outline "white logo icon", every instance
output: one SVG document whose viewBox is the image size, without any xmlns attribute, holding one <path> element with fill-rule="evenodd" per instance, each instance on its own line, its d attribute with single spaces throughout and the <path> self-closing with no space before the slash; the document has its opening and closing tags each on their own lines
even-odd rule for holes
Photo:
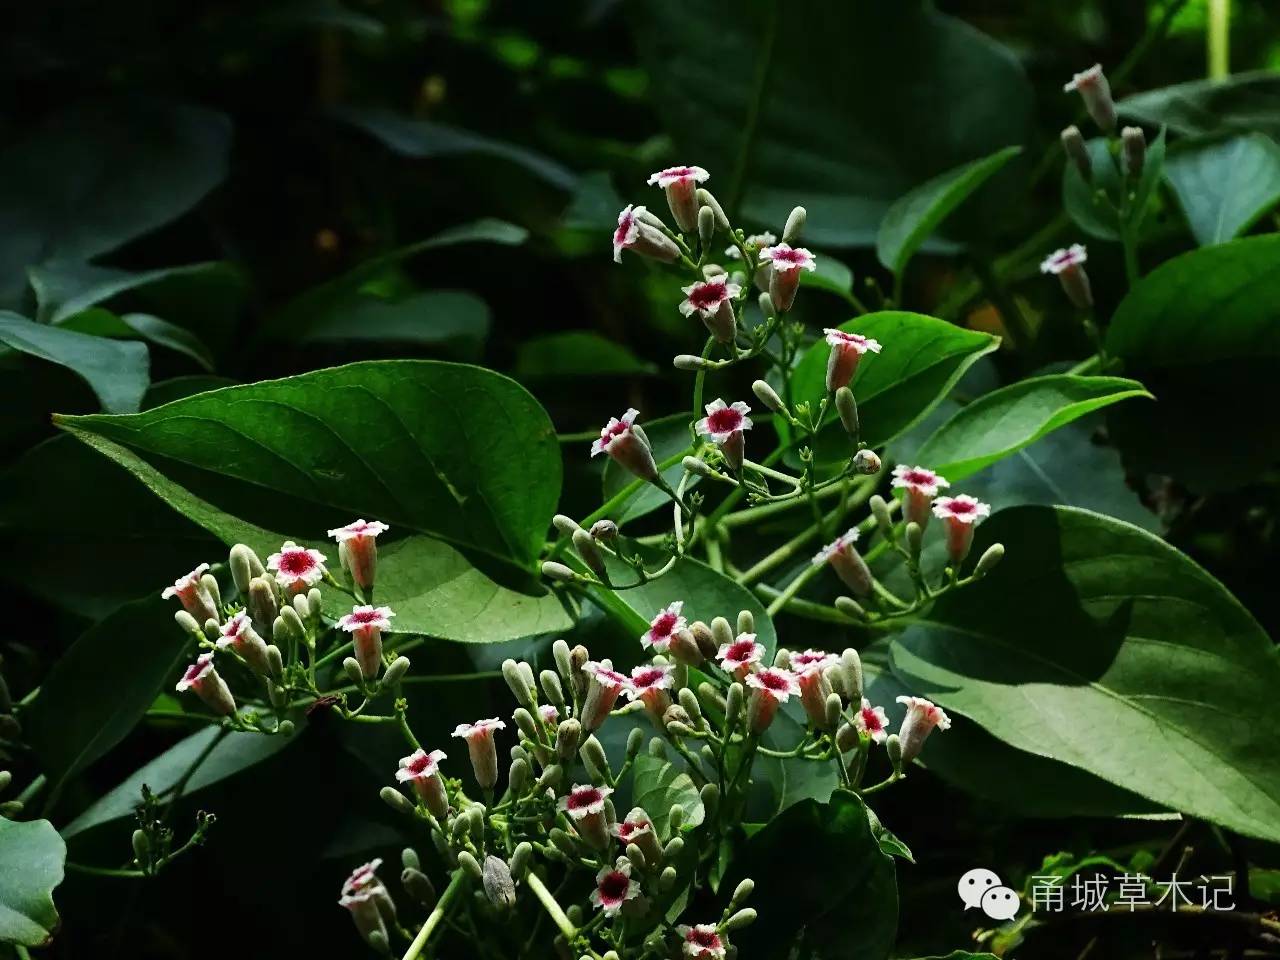
<svg viewBox="0 0 1280 960">
<path fill-rule="evenodd" d="M 986 868 L 974 868 L 965 873 L 958 882 L 957 889 L 966 909 L 978 908 L 992 920 L 1008 920 L 1016 915 L 1020 907 L 1018 895 L 1011 888 L 1004 886 L 996 873 Z"/>
</svg>

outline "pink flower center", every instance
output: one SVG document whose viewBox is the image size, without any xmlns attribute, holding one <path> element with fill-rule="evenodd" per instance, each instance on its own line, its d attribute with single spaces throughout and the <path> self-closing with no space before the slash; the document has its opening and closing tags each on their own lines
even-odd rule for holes
<svg viewBox="0 0 1280 960">
<path fill-rule="evenodd" d="M 740 429 L 743 418 L 742 414 L 730 407 L 710 413 L 707 420 L 713 433 L 729 433 Z"/>
<path fill-rule="evenodd" d="M 601 439 L 607 442 L 626 434 L 630 428 L 625 422 L 619 421 L 612 425 L 604 427 L 601 431 Z"/>
<path fill-rule="evenodd" d="M 633 676 L 632 681 L 637 688 L 643 690 L 656 686 L 663 681 L 666 675 L 664 670 L 657 668 L 652 668 L 644 670 Z"/>
<path fill-rule="evenodd" d="M 755 646 L 754 641 L 744 640 L 742 641 L 736 641 L 730 645 L 726 652 L 725 661 L 734 663 L 748 661 L 754 656 L 755 650 Z"/>
<path fill-rule="evenodd" d="M 957 500 L 952 500 L 947 509 L 951 514 L 959 516 L 966 516 L 976 512 L 976 505 L 967 501 Z"/>
<path fill-rule="evenodd" d="M 687 941 L 701 947 L 713 949 L 719 947 L 720 943 L 718 935 L 714 929 L 703 929 L 699 927 L 692 928 L 686 938 Z"/>
<path fill-rule="evenodd" d="M 1076 254 L 1069 250 L 1063 250 L 1051 258 L 1050 263 L 1051 270 L 1055 272 L 1060 272 L 1076 265 L 1078 259 Z"/>
<path fill-rule="evenodd" d="M 315 560 L 304 550 L 282 552 L 279 562 L 279 568 L 281 572 L 292 575 L 302 575 L 311 571 L 315 565 Z"/>
<path fill-rule="evenodd" d="M 688 166 L 670 168 L 663 171 L 663 176 L 670 178 L 679 178 L 681 179 L 695 176 L 695 171 Z"/>
<path fill-rule="evenodd" d="M 381 623 L 383 619 L 382 615 L 376 610 L 357 610 L 348 615 L 351 623 L 363 625 Z"/>
<path fill-rule="evenodd" d="M 624 218 L 620 220 L 614 234 L 614 243 L 619 246 L 626 246 L 628 241 L 628 236 L 634 224 L 635 220 L 634 216 L 628 213 Z"/>
<path fill-rule="evenodd" d="M 607 874 L 599 881 L 599 890 L 603 900 L 615 902 L 625 899 L 631 880 L 624 872 L 614 870 Z"/>
<path fill-rule="evenodd" d="M 861 715 L 865 728 L 870 732 L 877 732 L 881 730 L 883 726 L 874 708 L 870 707 L 865 707 L 861 709 Z"/>
<path fill-rule="evenodd" d="M 776 247 L 771 255 L 771 259 L 773 263 L 781 268 L 794 267 L 798 267 L 803 265 L 808 262 L 808 258 L 802 251 L 795 249 L 778 249 Z"/>
<path fill-rule="evenodd" d="M 647 822 L 640 823 L 629 821 L 624 821 L 618 825 L 618 836 L 622 841 L 627 842 L 634 837 L 641 833 L 650 826 Z"/>
<path fill-rule="evenodd" d="M 801 670 L 813 666 L 824 664 L 828 658 L 822 654 L 816 654 L 800 653 L 792 656 L 791 660 L 791 664 L 794 669 Z"/>
<path fill-rule="evenodd" d="M 914 485 L 931 486 L 936 482 L 936 477 L 932 472 L 915 469 L 911 469 L 902 473 L 902 478 L 904 482 Z"/>
<path fill-rule="evenodd" d="M 603 797 L 598 789 L 591 788 L 572 791 L 566 800 L 566 807 L 570 810 L 582 810 L 602 801 Z"/>
<path fill-rule="evenodd" d="M 655 637 L 666 637 L 670 636 L 679 620 L 679 615 L 669 611 L 665 611 L 658 615 L 651 624 L 651 634 Z"/>
<path fill-rule="evenodd" d="M 772 671 L 763 671 L 758 675 L 760 681 L 765 688 L 771 691 L 784 691 L 788 690 L 789 686 L 787 678 L 776 672 Z"/>
<path fill-rule="evenodd" d="M 425 755 L 416 756 L 411 760 L 407 767 L 410 772 L 416 775 L 422 774 L 433 766 L 433 762 L 429 755 Z"/>
<path fill-rule="evenodd" d="M 688 296 L 689 302 L 696 308 L 700 310 L 706 310 L 719 305 L 727 296 L 726 285 L 724 281 L 712 281 L 695 286 Z"/>
</svg>

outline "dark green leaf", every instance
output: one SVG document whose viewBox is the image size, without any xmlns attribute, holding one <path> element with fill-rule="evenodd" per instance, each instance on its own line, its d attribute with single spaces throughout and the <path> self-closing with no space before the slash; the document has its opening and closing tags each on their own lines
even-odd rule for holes
<svg viewBox="0 0 1280 960">
<path fill-rule="evenodd" d="M 428 361 L 383 361 L 353 364 L 277 381 L 227 388 L 191 397 L 129 417 L 94 416 L 61 418 L 60 425 L 78 435 L 94 434 L 140 451 L 255 484 L 305 501 L 381 519 L 393 525 L 432 534 L 529 567 L 538 555 L 559 495 L 561 461 L 552 425 L 537 402 L 512 380 L 476 367 Z"/>
<path fill-rule="evenodd" d="M 892 204 L 880 225 L 876 243 L 877 255 L 882 265 L 896 275 L 902 274 L 911 258 L 931 233 L 963 202 L 1023 150 L 1021 146 L 1009 146 L 983 158 L 945 172 L 911 190 Z"/>
<path fill-rule="evenodd" d="M 911 863 L 915 863 L 914 857 L 909 847 L 904 843 L 883 824 L 873 808 L 868 807 L 867 812 L 872 832 L 876 838 L 882 852 L 889 855 L 898 857 Z"/>
<path fill-rule="evenodd" d="M 854 277 L 851 269 L 844 263 L 824 252 L 820 252 L 816 255 L 814 271 L 801 271 L 801 285 L 825 291 L 840 297 L 852 305 Z"/>
<path fill-rule="evenodd" d="M 91 307 L 108 302 L 114 297 L 167 281 L 180 282 L 190 280 L 207 281 L 234 273 L 234 267 L 224 262 L 210 262 L 142 271 L 132 271 L 100 266 L 80 261 L 53 261 L 30 268 L 29 277 L 37 299 L 39 320 L 44 323 L 59 324 Z"/>
<path fill-rule="evenodd" d="M 1227 133 L 1242 134 L 1258 131 L 1273 137 L 1280 137 L 1280 76 L 1270 70 L 1239 74 L 1223 79 L 1198 80 L 1157 89 L 1126 98 L 1117 104 L 1120 115 L 1154 126 L 1166 125 L 1175 132 L 1187 136 L 1219 135 Z"/>
<path fill-rule="evenodd" d="M 764 0 L 739 3 L 723 0 L 691 6 L 678 0 L 658 0 L 629 7 L 642 62 L 649 68 L 652 94 L 679 147 L 678 160 L 698 163 L 712 172 L 711 189 L 732 206 L 735 176 L 744 177 L 742 211 L 751 222 L 781 226 L 793 204 L 805 204 L 809 212 L 808 237 L 817 244 L 870 246 L 888 207 L 912 187 L 961 164 L 1027 139 L 1032 91 L 1016 58 L 998 43 L 919 0 L 885 4 L 869 0 L 807 7 L 801 17 Z M 738 70 L 725 64 L 757 65 Z M 909 63 L 910 79 L 901 75 Z"/>
<path fill-rule="evenodd" d="M 149 358 L 146 346 L 135 342 L 120 342 L 39 324 L 10 311 L 0 311 L 0 343 L 23 353 L 70 369 L 86 381 L 107 411 L 122 413 L 137 410 L 149 380 Z"/>
<path fill-rule="evenodd" d="M 21 822 L 0 818 L 0 862 L 5 865 L 0 874 L 0 943 L 13 943 L 31 947 L 43 946 L 51 940 L 60 919 L 51 894 L 63 879 L 66 850 L 63 840 L 48 820 Z"/>
<path fill-rule="evenodd" d="M 694 828 L 703 822 L 705 814 L 699 791 L 688 774 L 677 765 L 642 752 L 633 763 L 633 804 L 644 809 L 649 816 L 658 835 L 664 839 L 668 836 L 671 805 L 680 804 L 684 810 L 684 828 Z"/>
<path fill-rule="evenodd" d="M 1063 206 L 1079 227 L 1093 237 L 1120 243 L 1122 227 L 1119 210 L 1126 209 L 1126 222 L 1135 233 L 1139 232 L 1163 173 L 1165 150 L 1165 132 L 1163 128 L 1147 148 L 1143 170 L 1135 186 L 1123 174 L 1106 138 L 1096 138 L 1086 143 L 1092 162 L 1093 178 L 1087 182 L 1073 162 L 1065 164 L 1063 176 Z M 1131 189 L 1132 201 L 1125 207 L 1125 196 Z"/>
<path fill-rule="evenodd" d="M 48 777 L 51 795 L 56 796 L 67 780 L 83 770 L 117 744 L 133 729 L 166 683 L 174 678 L 190 653 L 189 639 L 173 623 L 174 602 L 161 600 L 158 590 L 149 598 L 124 605 L 81 635 L 56 663 L 41 686 L 40 693 L 23 717 L 27 735 Z"/>
<path fill-rule="evenodd" d="M 915 456 L 918 461 L 936 470 L 954 483 L 1028 446 L 1047 434 L 1093 411 L 1131 397 L 1151 397 L 1138 382 L 1116 377 L 1096 377 L 1059 374 L 1027 379 L 989 393 L 962 408 L 924 443 Z"/>
<path fill-rule="evenodd" d="M 652 363 L 640 360 L 625 346 L 591 331 L 567 331 L 530 338 L 519 346 L 513 375 L 521 380 L 550 379 L 585 377 L 617 377 L 655 374 L 658 368 Z"/>
<path fill-rule="evenodd" d="M 1251 133 L 1224 141 L 1196 144 L 1170 155 L 1166 164 L 1166 175 L 1182 207 L 1193 235 L 1201 246 L 1223 243 L 1244 233 L 1280 201 L 1280 149 L 1273 140 L 1261 134 Z"/>
<path fill-rule="evenodd" d="M 1196 490 L 1228 489 L 1242 485 L 1280 456 L 1280 432 L 1258 428 L 1257 414 L 1280 404 L 1280 382 L 1275 375 L 1276 358 L 1280 355 L 1280 328 L 1273 320 L 1280 312 L 1280 236 L 1266 235 L 1200 249 L 1171 259 L 1143 278 L 1118 306 L 1107 334 L 1107 351 L 1123 360 L 1126 374 L 1142 381 L 1159 399 L 1157 404 L 1129 404 L 1110 411 L 1109 418 L 1117 444 L 1150 471 L 1170 474 Z"/>
<path fill-rule="evenodd" d="M 1009 558 L 984 580 L 961 593 L 942 597 L 923 621 L 892 642 L 893 669 L 913 690 L 969 717 L 1014 747 L 1078 766 L 1153 801 L 1255 837 L 1280 840 L 1280 758 L 1272 748 L 1270 732 L 1280 720 L 1273 692 L 1280 683 L 1280 661 L 1264 631 L 1223 587 L 1178 551 L 1142 530 L 1096 514 L 1068 508 L 1021 507 L 1001 512 L 981 527 L 975 555 L 993 540 L 1005 543 Z"/>
<path fill-rule="evenodd" d="M 71 316 L 60 324 L 58 328 L 101 337 L 123 338 L 130 339 L 138 337 L 188 356 L 207 371 L 212 371 L 214 361 L 207 347 L 193 334 L 184 328 L 150 315 L 136 313 L 119 316 L 103 308 L 93 308 Z"/>
<path fill-rule="evenodd" d="M 331 308 L 315 315 L 314 321 L 301 327 L 296 333 L 297 340 L 325 342 L 369 342 L 403 343 L 454 350 L 456 355 L 468 358 L 478 357 L 489 331 L 491 320 L 488 305 L 474 294 L 462 291 L 425 291 L 394 299 L 359 293 L 334 303 Z"/>
</svg>

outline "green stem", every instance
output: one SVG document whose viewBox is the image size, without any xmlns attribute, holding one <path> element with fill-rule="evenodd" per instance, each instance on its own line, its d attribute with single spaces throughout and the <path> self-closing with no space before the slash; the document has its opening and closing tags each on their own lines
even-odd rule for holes
<svg viewBox="0 0 1280 960">
<path fill-rule="evenodd" d="M 76 863 L 72 861 L 66 861 L 65 866 L 68 872 L 94 876 L 127 879 L 138 879 L 143 878 L 147 875 L 138 869 L 120 869 L 99 867 Z"/>
<path fill-rule="evenodd" d="M 1229 0 L 1209 0 L 1207 31 L 1207 75 L 1209 79 L 1220 80 L 1228 76 L 1230 71 L 1229 60 L 1231 5 Z"/>
<path fill-rule="evenodd" d="M 858 484 L 842 503 L 824 517 L 818 519 L 742 573 L 738 581 L 744 585 L 749 585 L 794 555 L 817 533 L 822 532 L 826 523 L 836 523 L 848 512 L 856 508 L 869 499 L 876 486 L 874 478 L 867 478 Z"/>
<path fill-rule="evenodd" d="M 418 932 L 403 956 L 402 960 L 415 960 L 424 948 L 432 934 L 444 918 L 452 902 L 466 882 L 466 872 L 460 868 L 453 873 L 451 880 L 434 909 Z"/>
<path fill-rule="evenodd" d="M 810 564 L 804 568 L 768 606 L 766 611 L 770 618 L 786 605 L 809 580 L 813 578 L 822 567 L 818 565 Z"/>
<path fill-rule="evenodd" d="M 525 883 L 537 898 L 547 913 L 570 944 L 578 937 L 578 931 L 569 919 L 554 896 L 535 873 L 531 871 L 525 876 Z M 412 960 L 408 955 L 402 960 Z"/>
</svg>

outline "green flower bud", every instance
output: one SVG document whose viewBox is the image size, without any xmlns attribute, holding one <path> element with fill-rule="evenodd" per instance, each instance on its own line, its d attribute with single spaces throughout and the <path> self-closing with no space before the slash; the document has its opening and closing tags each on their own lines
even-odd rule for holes
<svg viewBox="0 0 1280 960">
<path fill-rule="evenodd" d="M 739 612 L 737 618 L 737 630 L 738 634 L 746 633 L 755 634 L 755 624 L 754 617 L 751 611 L 743 609 Z"/>
<path fill-rule="evenodd" d="M 678 692 L 677 697 L 679 704 L 688 715 L 690 724 L 698 725 L 702 719 L 702 711 L 696 694 L 689 687 L 683 687 Z"/>
<path fill-rule="evenodd" d="M 846 722 L 839 727 L 836 736 L 836 743 L 838 748 L 841 753 L 848 753 L 858 746 L 860 735 L 857 729 L 853 726 Z"/>
<path fill-rule="evenodd" d="M 303 624 L 312 618 L 312 611 L 310 602 L 307 596 L 301 593 L 296 595 L 292 598 L 291 606 Z"/>
<path fill-rule="evenodd" d="M 796 206 L 790 213 L 786 221 L 783 232 L 782 242 L 791 244 L 798 240 L 804 230 L 807 220 L 807 210 L 801 206 Z"/>
<path fill-rule="evenodd" d="M 134 859 L 139 868 L 147 868 L 150 864 L 150 841 L 146 832 L 141 829 L 134 829 L 131 839 Z"/>
<path fill-rule="evenodd" d="M 460 867 L 467 871 L 475 880 L 483 880 L 484 871 L 480 864 L 470 852 L 466 850 L 462 850 L 457 852 L 457 859 Z"/>
<path fill-rule="evenodd" d="M 629 734 L 626 746 L 626 758 L 633 761 L 643 747 L 644 739 L 644 734 L 638 727 L 632 729 Z"/>
<path fill-rule="evenodd" d="M 555 581 L 569 583 L 577 582 L 580 578 L 572 569 L 563 564 L 552 561 L 548 561 L 543 563 L 541 568 L 543 576 Z"/>
<path fill-rule="evenodd" d="M 534 789 L 534 793 L 541 793 L 548 789 L 556 789 L 560 784 L 563 774 L 563 768 L 556 763 L 546 767 L 539 779 L 535 782 Z"/>
<path fill-rule="evenodd" d="M 649 741 L 648 748 L 648 754 L 656 759 L 663 760 L 667 759 L 666 748 L 665 742 L 661 738 L 654 737 Z"/>
<path fill-rule="evenodd" d="M 707 624 L 701 621 L 693 621 L 688 628 L 704 658 L 711 659 L 715 657 L 718 651 L 719 647 L 715 634 Z"/>
<path fill-rule="evenodd" d="M 571 536 L 573 532 L 581 528 L 575 519 L 563 514 L 557 514 L 553 517 L 552 522 L 559 532 Z"/>
<path fill-rule="evenodd" d="M 921 552 L 922 544 L 923 530 L 921 526 L 913 521 L 907 524 L 905 530 L 905 537 L 908 551 L 913 560 L 918 560 Z"/>
<path fill-rule="evenodd" d="M 849 702 L 855 705 L 860 704 L 865 687 L 863 670 L 860 657 L 857 651 L 852 648 L 846 648 L 841 655 L 840 670 Z"/>
<path fill-rule="evenodd" d="M 553 660 L 560 677 L 565 684 L 572 685 L 573 671 L 571 661 L 571 652 L 568 644 L 562 639 L 558 639 L 553 643 L 552 650 Z"/>
<path fill-rule="evenodd" d="M 716 650 L 718 653 L 719 648 L 733 643 L 735 636 L 732 627 L 726 618 L 722 617 L 715 617 L 711 624 L 711 633 L 716 645 Z"/>
<path fill-rule="evenodd" d="M 884 498 L 878 495 L 873 495 L 868 502 L 869 508 L 883 536 L 892 542 L 895 538 L 893 519 L 888 505 Z"/>
<path fill-rule="evenodd" d="M 731 910 L 735 909 L 751 897 L 754 891 L 755 885 L 753 880 L 749 878 L 744 878 L 737 886 L 730 901 L 729 908 Z"/>
<path fill-rule="evenodd" d="M 516 895 L 514 881 L 508 864 L 503 860 L 490 854 L 484 861 L 482 871 L 482 882 L 485 893 L 490 903 L 500 910 L 508 910 L 516 903 Z"/>
<path fill-rule="evenodd" d="M 594 778 L 605 780 L 609 779 L 609 766 L 606 754 L 600 741 L 593 735 L 589 735 L 580 748 L 580 754 L 584 763 Z"/>
<path fill-rule="evenodd" d="M 724 210 L 715 197 L 706 188 L 699 188 L 696 192 L 696 197 L 700 205 L 700 217 L 702 208 L 710 209 L 713 213 L 716 228 L 727 232 L 730 228 L 730 223 Z"/>
<path fill-rule="evenodd" d="M 724 713 L 727 709 L 727 702 L 714 685 L 709 682 L 705 681 L 699 684 L 697 691 L 700 702 L 707 711 L 714 713 Z"/>
<path fill-rule="evenodd" d="M 282 677 L 284 670 L 282 655 L 278 647 L 272 644 L 266 646 L 265 652 L 268 674 L 272 677 L 278 680 Z"/>
<path fill-rule="evenodd" d="M 718 806 L 721 794 L 718 784 L 714 782 L 709 782 L 704 784 L 700 791 L 700 797 L 705 810 L 705 814 L 707 818 L 713 817 Z"/>
<path fill-rule="evenodd" d="M 678 858 L 683 851 L 685 844 L 683 838 L 677 835 L 672 835 L 664 847 L 664 857 L 668 860 L 674 860 Z M 673 822 L 670 827 L 670 831 L 674 834 L 679 830 L 679 824 Z M 681 822 L 683 818 L 683 810 L 681 807 Z"/>
<path fill-rule="evenodd" d="M 1071 125 L 1062 130 L 1060 136 L 1061 143 L 1068 158 L 1077 168 L 1086 183 L 1092 182 L 1092 161 L 1082 134 L 1077 126 Z"/>
<path fill-rule="evenodd" d="M 413 816 L 415 808 L 414 804 L 407 799 L 400 791 L 390 786 L 385 786 L 380 791 L 379 796 L 393 811 L 408 816 Z"/>
<path fill-rule="evenodd" d="M 203 624 L 203 632 L 206 639 L 216 642 L 220 635 L 219 623 L 215 618 L 210 618 Z"/>
<path fill-rule="evenodd" d="M 595 540 L 588 531 L 580 529 L 573 533 L 572 540 L 575 550 L 586 566 L 601 580 L 605 580 L 607 575 L 604 557 Z"/>
<path fill-rule="evenodd" d="M 1139 127 L 1131 126 L 1122 128 L 1121 135 L 1123 147 L 1124 165 L 1126 174 L 1131 177 L 1137 177 L 1141 175 L 1145 162 L 1147 142 L 1144 131 Z"/>
<path fill-rule="evenodd" d="M 635 843 L 627 844 L 625 852 L 627 859 L 631 861 L 638 869 L 644 870 L 649 867 L 642 850 Z"/>
<path fill-rule="evenodd" d="M 523 841 L 517 845 L 510 858 L 509 867 L 512 877 L 517 880 L 522 879 L 530 864 L 533 852 L 533 848 L 530 842 Z"/>
<path fill-rule="evenodd" d="M 246 607 L 256 627 L 260 632 L 265 633 L 270 629 L 277 617 L 279 608 L 275 585 L 267 577 L 260 575 L 251 579 L 246 598 Z"/>
<path fill-rule="evenodd" d="M 714 237 L 717 227 L 715 212 L 709 207 L 704 206 L 699 210 L 698 219 L 698 232 L 700 242 L 703 248 L 709 247 Z"/>
<path fill-rule="evenodd" d="M 738 721 L 741 716 L 744 702 L 744 689 L 741 683 L 735 681 L 729 687 L 725 710 L 725 722 L 726 730 L 730 730 L 737 725 Z"/>
<path fill-rule="evenodd" d="M 786 415 L 787 411 L 786 404 L 773 388 L 766 381 L 758 379 L 753 382 L 752 391 L 762 404 L 772 411 Z"/>
<path fill-rule="evenodd" d="M 841 596 L 836 599 L 835 604 L 836 609 L 848 617 L 859 620 L 865 619 L 866 613 L 865 609 L 853 598 L 846 596 Z"/>
<path fill-rule="evenodd" d="M 757 911 L 752 908 L 745 908 L 738 911 L 732 915 L 721 925 L 721 929 L 725 932 L 733 932 L 744 928 L 754 923 L 757 917 Z"/>
<path fill-rule="evenodd" d="M 892 765 L 892 768 L 895 773 L 901 773 L 902 767 L 902 749 L 898 734 L 892 734 L 885 740 L 885 745 L 886 753 Z"/>
<path fill-rule="evenodd" d="M 401 885 L 410 898 L 424 909 L 429 910 L 433 909 L 437 901 L 437 895 L 434 887 L 429 878 L 419 869 L 420 864 L 406 865 L 401 874 Z"/>
<path fill-rule="evenodd" d="M 305 628 L 295 608 L 291 606 L 283 606 L 273 625 L 273 641 L 281 647 L 290 642 L 300 644 L 305 642 L 306 636 Z"/>
<path fill-rule="evenodd" d="M 678 719 L 666 719 L 664 714 L 664 719 L 666 723 L 666 730 L 672 735 L 678 737 L 688 737 L 693 736 L 697 733 L 692 727 Z M 667 714 L 673 709 L 680 709 L 674 706 L 668 709 Z"/>
<path fill-rule="evenodd" d="M 571 857 L 576 857 L 578 853 L 578 841 L 572 836 L 565 831 L 559 828 L 552 828 L 549 832 L 548 837 L 551 843 L 562 852 Z"/>
<path fill-rule="evenodd" d="M 287 737 L 292 736 L 295 731 L 295 725 L 290 719 L 284 719 L 279 722 L 276 729 L 278 734 Z"/>
<path fill-rule="evenodd" d="M 685 812 L 683 805 L 679 804 L 673 804 L 670 809 L 669 814 L 669 826 L 672 833 L 674 833 L 680 829 L 684 822 Z M 668 850 L 669 855 L 673 856 L 676 854 Z"/>
<path fill-rule="evenodd" d="M 247 596 L 250 581 L 255 577 L 264 575 L 265 570 L 259 558 L 251 548 L 244 544 L 236 544 L 231 548 L 229 556 L 229 566 L 233 580 L 238 591 L 242 596 Z"/>
<path fill-rule="evenodd" d="M 835 405 L 845 432 L 856 442 L 860 434 L 860 421 L 857 404 L 852 391 L 846 386 L 842 386 L 835 392 Z"/>
<path fill-rule="evenodd" d="M 665 892 L 671 890 L 674 886 L 678 878 L 677 870 L 672 866 L 668 866 L 663 869 L 659 879 L 659 885 L 661 890 Z"/>
<path fill-rule="evenodd" d="M 843 704 L 840 695 L 834 692 L 826 698 L 825 705 L 826 729 L 830 730 L 835 728 L 841 714 Z"/>
<path fill-rule="evenodd" d="M 205 573 L 200 579 L 200 585 L 207 593 L 212 600 L 215 613 L 215 618 L 220 624 L 221 620 L 222 599 L 218 582 L 212 574 Z"/>
<path fill-rule="evenodd" d="M 581 723 L 576 719 L 570 718 L 561 722 L 557 728 L 555 744 L 556 753 L 560 760 L 565 763 L 570 762 L 577 752 L 579 744 L 581 743 L 582 729 Z"/>
<path fill-rule="evenodd" d="M 403 867 L 421 870 L 421 862 L 416 850 L 411 847 L 404 847 L 401 853 L 401 861 Z"/>
<path fill-rule="evenodd" d="M 758 297 L 758 305 L 761 312 L 766 320 L 773 319 L 777 314 L 772 298 L 768 292 L 761 292 Z"/>
<path fill-rule="evenodd" d="M 691 456 L 685 456 L 682 461 L 682 469 L 687 473 L 693 475 L 706 477 L 715 475 L 715 471 L 704 461 L 697 457 Z"/>
<path fill-rule="evenodd" d="M 552 670 L 543 670 L 539 675 L 539 679 L 542 689 L 550 704 L 556 708 L 558 715 L 563 716 L 566 711 L 566 703 L 560 679 L 556 672 Z"/>
<path fill-rule="evenodd" d="M 699 356 L 686 354 L 682 354 L 674 357 L 672 362 L 675 369 L 687 372 L 695 372 L 711 366 L 710 362 Z"/>
<path fill-rule="evenodd" d="M 200 639 L 204 639 L 204 635 L 201 627 L 194 617 L 185 610 L 181 609 L 174 613 L 175 623 L 186 633 Z M 1 712 L 9 712 L 6 710 Z"/>
<path fill-rule="evenodd" d="M 511 764 L 509 771 L 509 788 L 512 796 L 520 796 L 529 782 L 531 775 L 531 769 L 527 761 L 522 759 L 514 759 Z"/>
<path fill-rule="evenodd" d="M 350 682 L 358 688 L 362 688 L 364 683 L 364 677 L 362 669 L 358 661 L 353 657 L 346 657 L 343 662 L 343 668 Z"/>
<path fill-rule="evenodd" d="M 1005 549 L 1001 543 L 994 543 L 981 556 L 974 569 L 972 576 L 976 579 L 986 576 L 997 566 L 1004 557 Z"/>
<path fill-rule="evenodd" d="M 382 681 L 383 687 L 389 687 L 394 686 L 399 683 L 407 672 L 411 664 L 409 658 L 402 656 L 398 656 L 386 669 Z"/>
</svg>

